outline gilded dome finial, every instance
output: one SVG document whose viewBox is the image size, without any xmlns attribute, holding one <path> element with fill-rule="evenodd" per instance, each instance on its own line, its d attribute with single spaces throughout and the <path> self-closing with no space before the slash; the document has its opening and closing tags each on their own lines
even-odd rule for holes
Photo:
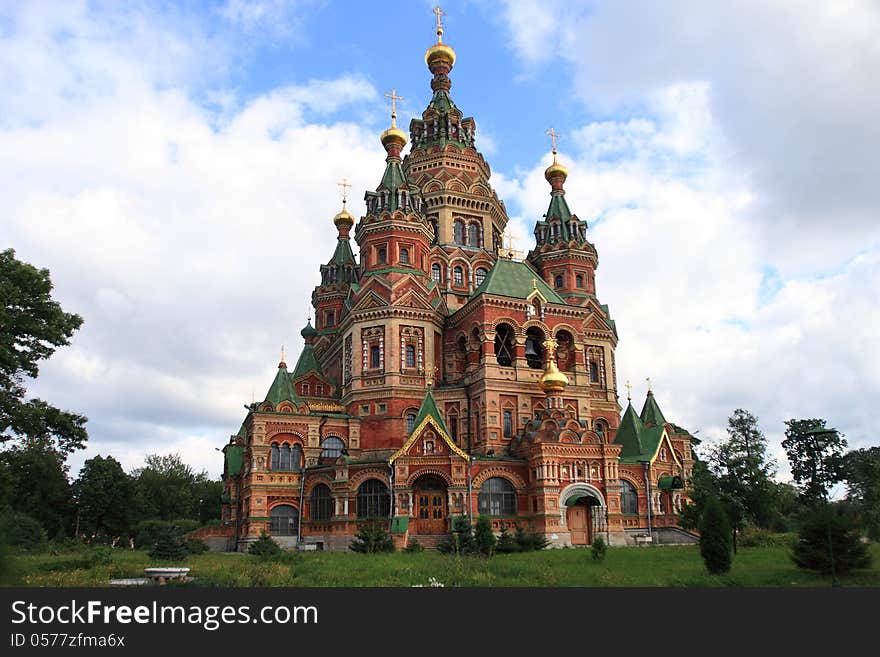
<svg viewBox="0 0 880 657">
<path fill-rule="evenodd" d="M 347 210 L 346 204 L 347 202 L 347 189 L 353 186 L 344 178 L 336 184 L 342 187 L 342 209 L 333 219 L 334 223 L 341 234 L 348 235 L 348 232 L 354 224 L 354 218 Z"/>
<path fill-rule="evenodd" d="M 558 163 L 557 154 L 557 141 L 560 136 L 552 127 L 544 133 L 550 137 L 552 144 L 553 163 L 545 170 L 545 179 L 552 184 L 554 190 L 561 189 L 564 182 L 568 175 L 568 171 L 566 167 Z"/>
<path fill-rule="evenodd" d="M 549 395 L 562 393 L 569 382 L 567 376 L 558 369 L 555 353 L 558 343 L 553 337 L 549 337 L 542 343 L 546 351 L 547 360 L 544 373 L 540 379 L 539 383 L 544 392 Z"/>
<path fill-rule="evenodd" d="M 392 89 L 390 94 L 386 93 L 383 95 L 391 100 L 391 127 L 383 132 L 381 136 L 381 141 L 389 155 L 399 155 L 400 150 L 404 147 L 407 141 L 405 133 L 396 126 L 396 101 L 404 99 L 396 94 L 396 89 Z"/>
<path fill-rule="evenodd" d="M 426 51 L 425 60 L 428 67 L 434 75 L 441 74 L 448 74 L 454 65 L 456 57 L 455 52 L 452 48 L 442 42 L 442 36 L 444 32 L 441 16 L 446 16 L 438 5 L 433 11 L 436 16 L 436 23 L 437 43 Z"/>
</svg>

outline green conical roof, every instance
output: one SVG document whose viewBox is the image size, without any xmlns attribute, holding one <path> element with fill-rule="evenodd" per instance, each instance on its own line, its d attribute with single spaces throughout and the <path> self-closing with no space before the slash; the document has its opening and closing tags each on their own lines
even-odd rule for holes
<svg viewBox="0 0 880 657">
<path fill-rule="evenodd" d="M 286 368 L 286 363 L 279 363 L 279 368 L 274 380 L 268 391 L 264 401 L 270 402 L 276 407 L 283 401 L 289 401 L 298 406 L 302 404 L 302 400 L 297 394 L 292 383 L 290 375 Z"/>
<path fill-rule="evenodd" d="M 331 262 L 337 265 L 344 265 L 348 264 L 355 265 L 356 261 L 348 238 L 344 238 L 340 237 L 333 255 Z"/>
<path fill-rule="evenodd" d="M 476 289 L 473 296 L 484 293 L 521 299 L 526 299 L 536 287 L 548 302 L 562 304 L 566 303 L 530 266 L 523 262 L 499 258 L 484 280 Z"/>
<path fill-rule="evenodd" d="M 620 461 L 624 463 L 649 462 L 656 452 L 664 431 L 663 426 L 646 427 L 630 403 L 628 403 L 615 436 L 614 443 L 622 446 Z"/>
<path fill-rule="evenodd" d="M 640 414 L 640 418 L 643 423 L 647 425 L 651 425 L 660 426 L 666 423 L 666 421 L 652 392 L 649 390 L 642 410 Z"/>
<path fill-rule="evenodd" d="M 425 418 L 430 416 L 447 435 L 450 435 L 442 415 L 439 410 L 434 399 L 430 388 L 428 388 L 414 423 L 414 427 L 413 431 L 417 430 Z"/>
<path fill-rule="evenodd" d="M 294 380 L 301 376 L 310 372 L 314 372 L 323 376 L 315 354 L 313 343 L 307 342 L 304 346 L 290 379 Z"/>
</svg>

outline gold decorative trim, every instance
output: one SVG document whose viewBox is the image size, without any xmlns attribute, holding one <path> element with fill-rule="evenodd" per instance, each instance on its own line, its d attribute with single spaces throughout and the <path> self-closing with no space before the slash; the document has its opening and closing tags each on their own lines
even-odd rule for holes
<svg viewBox="0 0 880 657">
<path fill-rule="evenodd" d="M 389 459 L 389 464 L 393 464 L 393 462 L 405 454 L 428 425 L 432 425 L 437 432 L 443 439 L 452 452 L 458 455 L 465 460 L 469 460 L 469 455 L 456 445 L 445 430 L 431 415 L 427 415 L 417 427 L 413 431 L 403 446 L 394 453 Z"/>
</svg>

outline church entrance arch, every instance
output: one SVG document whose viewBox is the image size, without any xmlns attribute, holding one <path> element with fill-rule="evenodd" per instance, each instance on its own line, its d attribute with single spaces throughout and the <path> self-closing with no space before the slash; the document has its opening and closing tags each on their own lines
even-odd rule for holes
<svg viewBox="0 0 880 657">
<path fill-rule="evenodd" d="M 414 510 L 416 521 L 415 534 L 439 534 L 447 532 L 447 488 L 445 482 L 439 477 L 435 475 L 425 475 L 417 479 L 413 486 Z"/>
<path fill-rule="evenodd" d="M 571 545 L 589 545 L 606 528 L 604 500 L 600 491 L 591 485 L 582 483 L 572 485 L 563 490 L 560 496 L 560 503 L 564 511 L 565 524 L 569 528 Z"/>
</svg>

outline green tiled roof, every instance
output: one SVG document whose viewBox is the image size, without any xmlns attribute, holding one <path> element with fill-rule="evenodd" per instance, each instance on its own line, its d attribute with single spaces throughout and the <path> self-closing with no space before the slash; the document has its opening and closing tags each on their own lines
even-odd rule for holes
<svg viewBox="0 0 880 657">
<path fill-rule="evenodd" d="M 663 425 L 666 421 L 652 392 L 649 391 L 642 410 L 640 414 L 640 418 L 645 425 Z"/>
<path fill-rule="evenodd" d="M 430 388 L 428 388 L 414 423 L 414 430 L 418 429 L 422 421 L 428 416 L 432 417 L 443 430 L 449 435 L 449 432 L 442 415 L 437 407 Z"/>
<path fill-rule="evenodd" d="M 614 438 L 614 443 L 622 446 L 620 461 L 624 463 L 649 462 L 656 452 L 663 435 L 663 426 L 646 427 L 629 402 L 628 404 Z"/>
<path fill-rule="evenodd" d="M 311 343 L 306 343 L 300 355 L 294 370 L 290 377 L 292 381 L 310 372 L 315 372 L 323 376 L 315 354 L 314 347 Z"/>
<path fill-rule="evenodd" d="M 303 403 L 301 399 L 297 394 L 293 386 L 290 375 L 285 367 L 279 366 L 276 376 L 266 395 L 265 401 L 271 402 L 276 407 L 283 401 L 289 401 L 298 406 Z"/>
<path fill-rule="evenodd" d="M 239 474 L 241 470 L 243 462 L 243 458 L 242 458 L 244 447 L 239 445 L 233 445 L 231 444 L 226 446 L 225 451 L 225 468 L 226 474 L 234 476 Z"/>
<path fill-rule="evenodd" d="M 564 300 L 526 263 L 507 259 L 499 258 L 482 283 L 476 288 L 473 297 L 483 293 L 522 299 L 526 299 L 536 286 L 547 301 L 552 303 L 565 304 Z"/>
<path fill-rule="evenodd" d="M 333 263 L 339 265 L 352 264 L 352 265 L 356 264 L 355 258 L 351 248 L 349 238 L 339 238 L 337 244 L 332 260 Z"/>
<path fill-rule="evenodd" d="M 661 490 L 683 489 L 683 482 L 680 476 L 675 476 L 663 476 L 658 479 L 658 488 Z"/>
</svg>

